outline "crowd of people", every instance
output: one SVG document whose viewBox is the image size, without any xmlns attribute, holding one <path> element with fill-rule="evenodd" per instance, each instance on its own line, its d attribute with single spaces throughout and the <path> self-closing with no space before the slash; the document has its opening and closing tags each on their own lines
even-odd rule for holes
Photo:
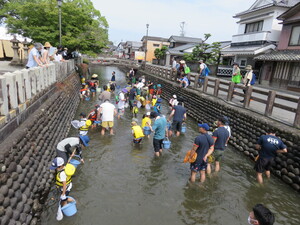
<svg viewBox="0 0 300 225">
<path fill-rule="evenodd" d="M 65 61 L 73 57 L 77 57 L 79 53 L 75 52 L 75 51 L 69 54 L 67 48 L 60 45 L 57 48 L 52 46 L 49 42 L 45 42 L 44 46 L 40 43 L 34 43 L 33 47 L 31 48 L 28 56 L 28 60 L 26 65 L 26 69 L 32 68 L 35 67 L 41 67 L 49 65 L 52 61 L 55 61 L 60 62 Z"/>
<path fill-rule="evenodd" d="M 83 164 L 82 149 L 88 146 L 90 139 L 88 135 L 89 130 L 101 126 L 101 135 L 105 135 L 106 131 L 110 135 L 114 135 L 114 118 L 122 119 L 126 113 L 131 116 L 132 144 L 137 145 L 142 143 L 144 138 L 150 138 L 150 133 L 153 132 L 153 148 L 155 157 L 160 157 L 163 152 L 163 140 L 175 138 L 181 135 L 183 127 L 187 119 L 187 110 L 184 106 L 184 101 L 175 94 L 172 97 L 168 102 L 168 116 L 163 115 L 161 108 L 163 89 L 162 84 L 157 84 L 150 80 L 146 80 L 145 76 L 138 77 L 135 70 L 131 69 L 127 75 L 127 85 L 123 87 L 116 84 L 117 79 L 115 71 L 112 74 L 111 80 L 106 84 L 104 84 L 101 92 L 98 96 L 99 104 L 95 105 L 89 114 L 81 113 L 80 120 L 76 120 L 72 121 L 72 125 L 80 131 L 78 137 L 68 137 L 57 144 L 57 158 L 54 159 L 51 169 L 56 169 L 56 184 L 61 187 L 61 201 L 67 201 L 69 192 L 72 187 L 71 176 L 65 173 L 66 166 L 72 157 L 77 156 Z M 222 162 L 231 133 L 230 124 L 230 119 L 222 114 L 216 121 L 211 128 L 207 123 L 198 122 L 199 134 L 194 140 L 192 147 L 186 154 L 184 161 L 190 163 L 190 170 L 191 172 L 189 181 L 192 183 L 196 182 L 197 175 L 200 174 L 200 184 L 206 181 L 206 175 L 211 174 L 213 169 L 216 174 L 220 171 Z M 255 169 L 257 176 L 257 181 L 263 184 L 263 172 L 269 179 L 271 165 L 277 153 L 287 153 L 287 148 L 277 136 L 274 130 L 268 128 L 267 133 L 259 138 L 256 147 L 259 153 L 255 165 Z M 249 216 L 249 224 L 273 224 L 274 220 L 274 215 L 266 208 L 262 205 L 257 205 L 253 209 Z M 81 76 L 82 87 L 80 94 L 82 100 L 89 100 L 90 97 L 95 97 L 100 85 L 97 74 L 93 74 L 89 80 Z M 142 117 L 141 122 L 137 119 L 142 107 L 146 112 Z M 266 220 L 273 221 L 268 223 L 261 222 Z"/>
</svg>

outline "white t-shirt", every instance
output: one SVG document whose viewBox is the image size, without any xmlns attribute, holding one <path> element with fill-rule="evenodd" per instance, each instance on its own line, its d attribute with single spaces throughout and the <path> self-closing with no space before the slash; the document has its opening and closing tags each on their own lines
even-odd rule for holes
<svg viewBox="0 0 300 225">
<path fill-rule="evenodd" d="M 112 104 L 108 102 L 107 102 L 100 104 L 100 108 L 102 108 L 102 121 L 114 121 L 114 114 L 115 106 Z"/>
<path fill-rule="evenodd" d="M 140 89 L 144 87 L 144 83 L 143 82 L 139 82 L 137 85 L 137 88 Z"/>
<path fill-rule="evenodd" d="M 78 145 L 80 142 L 79 137 L 68 137 L 70 138 L 66 138 L 58 143 L 57 146 L 57 150 L 61 151 L 66 152 L 65 147 L 68 143 L 69 145 L 70 143 L 71 147 Z"/>
<path fill-rule="evenodd" d="M 125 100 L 124 102 L 125 98 L 124 94 L 122 91 L 119 95 L 118 109 L 124 109 L 125 107 Z"/>
<path fill-rule="evenodd" d="M 172 68 L 175 69 L 176 69 L 177 62 L 174 60 L 172 64 Z"/>
<path fill-rule="evenodd" d="M 60 54 L 55 54 L 54 57 L 54 61 L 56 61 L 60 62 L 62 59 L 62 55 Z"/>
</svg>

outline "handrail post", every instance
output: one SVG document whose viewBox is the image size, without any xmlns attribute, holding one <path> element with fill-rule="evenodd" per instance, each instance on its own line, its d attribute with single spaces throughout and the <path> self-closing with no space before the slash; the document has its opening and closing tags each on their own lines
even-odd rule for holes
<svg viewBox="0 0 300 225">
<path fill-rule="evenodd" d="M 198 86 L 199 78 L 199 74 L 197 74 L 196 76 L 195 74 L 194 87 L 195 88 L 199 87 Z"/>
<path fill-rule="evenodd" d="M 274 91 L 269 91 L 268 97 L 265 110 L 265 116 L 271 116 L 273 111 L 273 108 L 276 96 L 276 92 Z"/>
<path fill-rule="evenodd" d="M 252 96 L 253 87 L 251 86 L 245 87 L 246 89 L 246 91 L 244 99 L 244 108 L 249 108 L 251 96 Z"/>
<path fill-rule="evenodd" d="M 208 92 L 207 91 L 208 83 L 208 79 L 207 75 L 204 79 L 203 90 L 204 93 Z"/>
<path fill-rule="evenodd" d="M 299 97 L 298 104 L 295 116 L 294 123 L 293 125 L 298 128 L 300 127 L 300 99 Z"/>
<path fill-rule="evenodd" d="M 216 96 L 217 98 L 218 95 L 220 83 L 220 79 L 216 79 L 215 82 L 214 92 L 214 96 Z"/>
<path fill-rule="evenodd" d="M 228 94 L 227 97 L 227 101 L 232 101 L 233 96 L 234 92 L 235 83 L 230 81 L 229 84 Z"/>
</svg>

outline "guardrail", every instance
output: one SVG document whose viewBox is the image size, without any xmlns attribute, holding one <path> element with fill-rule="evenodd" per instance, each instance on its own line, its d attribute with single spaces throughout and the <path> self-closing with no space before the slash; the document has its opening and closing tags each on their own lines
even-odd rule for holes
<svg viewBox="0 0 300 225">
<path fill-rule="evenodd" d="M 263 114 L 268 117 L 272 116 L 274 108 L 278 108 L 294 114 L 293 126 L 299 128 L 300 128 L 300 98 L 295 96 L 290 96 L 277 92 L 273 90 L 266 90 L 258 88 L 252 86 L 246 87 L 240 84 L 237 85 L 230 81 L 228 81 L 210 77 L 205 77 L 203 85 L 200 89 L 198 82 L 199 78 L 199 74 L 194 73 L 190 73 L 189 76 L 191 83 L 190 87 L 197 90 L 201 91 L 204 93 L 212 95 L 216 97 L 220 97 L 219 91 L 221 91 L 226 94 L 225 100 L 229 102 L 233 101 L 233 95 L 239 96 L 244 98 L 244 101 L 242 107 L 249 108 L 250 102 L 252 100 L 256 101 L 265 105 L 264 113 Z M 145 70 L 150 73 L 169 80 L 176 82 L 177 76 L 177 72 L 172 71 L 172 69 L 167 67 L 160 66 L 147 64 Z M 208 92 L 208 88 L 214 89 L 212 93 Z M 286 104 L 281 103 L 277 102 L 280 100 L 284 100 Z"/>
<path fill-rule="evenodd" d="M 63 62 L 54 62 L 46 67 L 36 67 L 28 69 L 16 70 L 18 71 L 4 73 L 3 75 L 0 75 L 0 114 L 1 122 L 7 123 L 6 122 L 14 117 L 20 112 L 24 111 L 29 105 L 29 101 L 33 99 L 41 93 L 48 89 L 51 85 L 58 81 L 61 81 L 66 78 L 69 74 L 75 70 L 75 64 L 74 59 Z"/>
</svg>

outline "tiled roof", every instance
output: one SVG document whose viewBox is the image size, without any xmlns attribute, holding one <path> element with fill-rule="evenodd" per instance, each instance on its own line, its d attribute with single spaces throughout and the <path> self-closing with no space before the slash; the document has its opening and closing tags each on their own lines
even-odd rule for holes
<svg viewBox="0 0 300 225">
<path fill-rule="evenodd" d="M 169 42 L 172 38 L 175 42 L 186 43 L 201 43 L 204 41 L 200 38 L 195 38 L 191 37 L 179 36 L 172 35 L 169 39 Z"/>
<path fill-rule="evenodd" d="M 276 45 L 272 44 L 265 44 L 263 45 L 243 46 L 232 46 L 222 49 L 221 50 L 221 54 L 226 55 L 255 55 L 260 53 L 264 53 L 264 52 L 269 50 L 270 49 L 274 49 Z"/>
<path fill-rule="evenodd" d="M 190 43 L 188 44 L 187 44 L 173 48 L 169 48 L 168 51 L 171 54 L 182 55 L 186 52 L 183 51 L 194 47 L 198 44 L 194 43 Z"/>
<path fill-rule="evenodd" d="M 253 59 L 260 61 L 300 61 L 300 50 L 279 50 L 275 51 L 265 54 L 256 57 Z"/>
<path fill-rule="evenodd" d="M 168 42 L 168 38 L 157 37 L 153 36 L 147 36 L 147 40 L 150 41 L 157 41 L 164 42 Z M 146 36 L 143 36 L 141 40 L 142 42 L 145 38 L 146 40 Z"/>
</svg>

